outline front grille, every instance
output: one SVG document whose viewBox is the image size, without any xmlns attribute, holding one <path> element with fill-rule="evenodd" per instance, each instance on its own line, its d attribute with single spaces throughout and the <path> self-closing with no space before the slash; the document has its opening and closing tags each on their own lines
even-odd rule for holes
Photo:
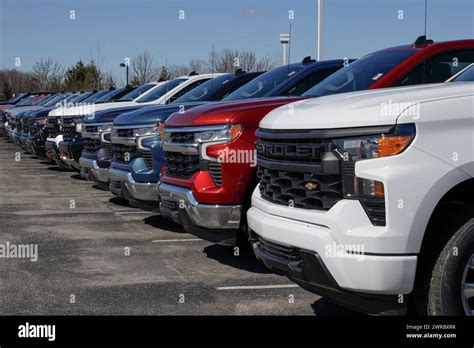
<svg viewBox="0 0 474 348">
<path fill-rule="evenodd" d="M 343 197 L 342 182 L 340 175 L 318 175 L 310 173 L 303 173 L 281 170 L 274 170 L 258 167 L 257 175 L 260 180 L 259 190 L 262 197 L 274 203 L 301 208 L 311 209 L 328 210 Z"/>
<path fill-rule="evenodd" d="M 104 143 L 104 145 L 108 155 L 111 157 L 113 156 L 113 144 L 111 143 Z"/>
<path fill-rule="evenodd" d="M 21 128 L 23 133 L 28 133 L 29 131 L 29 127 L 28 120 L 24 119 L 22 119 L 21 124 Z"/>
<path fill-rule="evenodd" d="M 100 140 L 96 139 L 84 138 L 83 142 L 84 142 L 83 148 L 84 152 L 93 153 L 95 153 L 100 147 Z"/>
<path fill-rule="evenodd" d="M 48 136 L 54 138 L 58 136 L 59 134 L 58 118 L 48 118 L 48 121 L 46 129 L 47 129 Z"/>
<path fill-rule="evenodd" d="M 222 186 L 222 172 L 221 163 L 217 162 L 209 162 L 208 167 L 209 172 L 216 186 Z"/>
<path fill-rule="evenodd" d="M 113 161 L 120 162 L 128 163 L 132 161 L 134 158 L 138 157 L 137 150 L 136 146 L 128 146 L 121 144 L 112 144 L 113 160 Z"/>
<path fill-rule="evenodd" d="M 172 132 L 170 136 L 169 143 L 181 143 L 179 144 L 188 143 L 194 143 L 195 141 L 194 134 L 196 133 L 192 132 Z"/>
<path fill-rule="evenodd" d="M 162 199 L 161 202 L 161 206 L 162 208 L 174 211 L 177 210 L 177 202 L 173 201 L 165 200 L 167 199 Z"/>
<path fill-rule="evenodd" d="M 86 132 L 89 133 L 97 133 L 98 131 L 98 126 L 86 126 L 85 129 Z"/>
<path fill-rule="evenodd" d="M 77 134 L 75 127 L 65 127 L 63 126 L 61 130 L 61 132 L 63 135 L 63 140 L 66 141 L 71 141 Z"/>
<path fill-rule="evenodd" d="M 152 153 L 151 151 L 143 150 L 142 149 L 141 154 L 148 168 L 152 168 L 153 164 L 152 157 Z"/>
<path fill-rule="evenodd" d="M 324 153 L 333 151 L 331 142 L 321 139 L 313 139 L 309 137 L 295 139 L 272 139 L 265 138 L 258 141 L 256 146 L 258 157 L 257 175 L 259 179 L 259 188 L 262 198 L 276 204 L 306 209 L 328 210 L 343 198 L 342 174 L 326 174 L 322 168 L 321 159 Z"/>
<path fill-rule="evenodd" d="M 179 153 L 171 152 L 165 152 L 164 157 L 166 165 L 167 170 L 167 174 L 178 177 L 189 177 L 200 170 L 199 159 L 199 155 L 187 155 Z"/>
<path fill-rule="evenodd" d="M 289 263 L 297 263 L 301 262 L 301 257 L 298 248 L 284 246 L 276 243 L 271 242 L 260 237 L 258 237 L 259 244 L 259 248 L 264 252 L 279 259 L 283 259 Z"/>
<path fill-rule="evenodd" d="M 312 163 L 317 163 L 321 162 L 321 156 L 331 144 L 317 139 L 298 139 L 276 140 L 266 139 L 258 141 L 257 146 L 257 150 L 260 157 L 269 160 L 282 160 L 291 162 Z"/>
<path fill-rule="evenodd" d="M 120 137 L 133 137 L 133 129 L 117 129 L 117 136 Z"/>
</svg>

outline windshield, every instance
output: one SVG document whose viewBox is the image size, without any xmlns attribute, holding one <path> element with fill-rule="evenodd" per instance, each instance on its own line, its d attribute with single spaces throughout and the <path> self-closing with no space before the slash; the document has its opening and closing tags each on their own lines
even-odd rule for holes
<svg viewBox="0 0 474 348">
<path fill-rule="evenodd" d="M 287 65 L 278 67 L 259 76 L 227 96 L 221 101 L 229 101 L 263 97 L 270 91 L 281 84 L 286 81 L 299 70 L 303 69 L 303 65 Z"/>
<path fill-rule="evenodd" d="M 174 103 L 182 103 L 202 101 L 207 101 L 211 94 L 212 94 L 221 88 L 236 76 L 233 74 L 226 74 L 217 77 L 213 79 L 207 81 L 183 95 L 179 98 L 174 101 Z"/>
<path fill-rule="evenodd" d="M 56 94 L 58 95 L 54 95 L 52 98 L 48 98 L 48 99 L 43 105 L 43 106 L 48 107 L 53 105 L 57 102 L 65 98 L 67 96 L 63 94 Z"/>
<path fill-rule="evenodd" d="M 49 102 L 50 101 L 56 98 L 57 95 L 51 95 L 47 96 L 39 101 L 36 105 L 42 106 L 46 106 Z"/>
<path fill-rule="evenodd" d="M 469 81 L 474 81 L 474 64 L 471 64 L 467 69 L 462 72 L 462 73 L 452 80 L 452 82 Z"/>
<path fill-rule="evenodd" d="M 303 94 L 305 96 L 322 96 L 368 89 L 375 82 L 417 51 L 385 51 L 367 55 L 341 69 L 324 80 Z"/>
<path fill-rule="evenodd" d="M 84 92 L 86 93 L 76 94 L 72 94 L 72 95 L 68 97 L 67 102 L 72 103 L 77 103 L 87 99 L 88 98 L 94 94 L 93 92 Z"/>
<path fill-rule="evenodd" d="M 99 98 L 95 100 L 95 103 L 99 103 L 106 102 L 111 100 L 119 93 L 123 91 L 123 88 L 118 88 L 120 89 L 115 89 L 107 93 Z"/>
<path fill-rule="evenodd" d="M 145 84 L 135 89 L 129 93 L 125 95 L 118 100 L 122 101 L 131 101 L 137 98 L 144 93 L 153 87 L 157 85 L 153 83 L 148 83 L 150 84 Z"/>
<path fill-rule="evenodd" d="M 92 95 L 81 101 L 81 103 L 93 103 L 98 99 L 106 94 L 107 94 L 111 91 L 109 90 L 102 90 Z"/>
<path fill-rule="evenodd" d="M 187 80 L 182 78 L 177 78 L 155 87 L 155 88 L 145 95 L 134 101 L 140 103 L 141 103 L 153 101 L 161 97 L 183 82 Z"/>
<path fill-rule="evenodd" d="M 22 93 L 20 94 L 16 97 L 6 101 L 7 102 L 13 104 L 17 103 L 18 102 L 24 97 L 24 93 Z"/>
<path fill-rule="evenodd" d="M 27 97 L 22 100 L 18 103 L 15 105 L 18 106 L 29 105 L 32 101 L 33 99 L 38 97 L 38 95 L 31 95 Z"/>
</svg>

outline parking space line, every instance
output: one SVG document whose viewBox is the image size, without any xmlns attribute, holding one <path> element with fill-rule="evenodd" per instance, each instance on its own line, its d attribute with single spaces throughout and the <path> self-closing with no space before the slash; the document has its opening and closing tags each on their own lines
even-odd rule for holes
<svg viewBox="0 0 474 348">
<path fill-rule="evenodd" d="M 218 287 L 215 289 L 219 291 L 240 290 L 248 290 L 269 289 L 277 289 L 292 288 L 296 288 L 300 287 L 296 284 L 281 284 L 279 285 L 265 285 L 245 286 L 232 286 Z"/>
<path fill-rule="evenodd" d="M 118 215 L 135 214 L 144 214 L 148 215 L 149 214 L 153 214 L 152 212 L 146 211 L 142 211 L 136 210 L 138 211 L 114 211 L 114 213 Z"/>
<path fill-rule="evenodd" d="M 189 238 L 185 239 L 170 239 L 156 240 L 152 240 L 153 243 L 160 243 L 177 242 L 187 242 L 200 241 L 204 241 L 204 240 L 196 238 Z"/>
</svg>

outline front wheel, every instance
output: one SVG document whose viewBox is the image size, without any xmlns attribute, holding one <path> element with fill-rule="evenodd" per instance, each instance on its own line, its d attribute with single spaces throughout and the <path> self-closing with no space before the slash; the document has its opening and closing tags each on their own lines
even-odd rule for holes
<svg viewBox="0 0 474 348">
<path fill-rule="evenodd" d="M 444 247 L 437 260 L 433 269 L 429 283 L 427 307 L 428 315 L 474 315 L 474 218 L 472 218 L 458 229 Z"/>
</svg>

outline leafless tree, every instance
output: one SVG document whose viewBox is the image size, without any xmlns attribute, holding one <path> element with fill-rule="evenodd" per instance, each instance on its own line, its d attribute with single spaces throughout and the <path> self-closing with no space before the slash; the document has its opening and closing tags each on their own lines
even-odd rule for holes
<svg viewBox="0 0 474 348">
<path fill-rule="evenodd" d="M 33 71 L 32 76 L 36 83 L 37 88 L 44 90 L 57 91 L 61 89 L 64 74 L 64 70 L 58 63 L 53 61 L 51 57 L 45 59 L 41 59 L 33 65 L 32 69 Z"/>
<path fill-rule="evenodd" d="M 175 78 L 179 76 L 187 75 L 192 71 L 188 65 L 178 65 L 174 64 L 176 65 L 171 65 L 167 67 L 166 68 L 171 79 Z"/>
<path fill-rule="evenodd" d="M 152 81 L 157 80 L 158 70 L 154 64 L 153 58 L 149 52 L 145 51 L 132 59 L 131 64 L 131 76 L 130 80 L 131 84 L 138 85 L 144 84 Z"/>
<path fill-rule="evenodd" d="M 210 51 L 208 63 L 213 68 L 214 72 L 232 72 L 240 68 L 241 69 L 248 72 L 270 70 L 275 64 L 270 59 L 265 57 L 259 59 L 254 52 L 226 49 L 219 51 Z"/>
</svg>

